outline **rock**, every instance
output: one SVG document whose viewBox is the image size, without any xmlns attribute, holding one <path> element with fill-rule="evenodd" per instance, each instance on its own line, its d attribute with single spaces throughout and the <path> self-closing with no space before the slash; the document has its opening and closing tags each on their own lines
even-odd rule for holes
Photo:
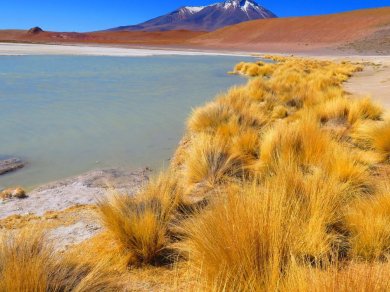
<svg viewBox="0 0 390 292">
<path fill-rule="evenodd" d="M 45 219 L 47 220 L 51 220 L 58 219 L 58 214 L 56 214 L 56 213 L 52 211 L 48 211 L 44 216 Z"/>
<path fill-rule="evenodd" d="M 19 199 L 23 199 L 27 197 L 26 192 L 21 188 L 19 187 L 15 189 L 12 193 L 12 197 Z"/>
<path fill-rule="evenodd" d="M 12 198 L 12 190 L 10 189 L 6 189 L 0 192 L 0 199 L 3 200 L 9 199 Z"/>
<path fill-rule="evenodd" d="M 13 198 L 22 199 L 26 198 L 27 196 L 25 191 L 20 187 L 14 189 L 10 188 L 6 189 L 1 192 L 0 193 L 0 199 L 4 200 Z"/>
<path fill-rule="evenodd" d="M 17 170 L 24 167 L 26 163 L 19 158 L 15 157 L 11 157 L 6 159 L 0 160 L 0 175 Z"/>
<path fill-rule="evenodd" d="M 44 31 L 39 27 L 35 27 L 31 28 L 29 31 L 28 29 L 28 34 L 38 34 Z"/>
</svg>

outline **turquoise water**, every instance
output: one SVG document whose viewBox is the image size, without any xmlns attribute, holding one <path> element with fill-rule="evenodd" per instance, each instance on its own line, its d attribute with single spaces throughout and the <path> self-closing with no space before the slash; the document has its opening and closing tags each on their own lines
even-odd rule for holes
<svg viewBox="0 0 390 292">
<path fill-rule="evenodd" d="M 0 156 L 7 155 L 21 157 L 28 161 L 28 165 L 22 170 L 0 177 L 0 188 L 15 185 L 20 185 L 28 188 L 51 181 L 79 174 L 94 169 L 112 167 L 137 168 L 147 166 L 159 168 L 167 164 L 183 133 L 186 119 L 193 108 L 201 105 L 234 84 L 241 84 L 245 82 L 243 78 L 226 74 L 237 62 L 247 59 L 242 57 L 212 56 L 174 56 L 134 57 L 35 56 L 1 56 L 0 63 Z"/>
</svg>

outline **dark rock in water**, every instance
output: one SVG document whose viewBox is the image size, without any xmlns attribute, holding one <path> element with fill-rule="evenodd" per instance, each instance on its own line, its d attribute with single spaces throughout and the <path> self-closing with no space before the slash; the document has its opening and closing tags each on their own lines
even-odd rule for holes
<svg viewBox="0 0 390 292">
<path fill-rule="evenodd" d="M 31 28 L 29 31 L 28 29 L 28 34 L 38 34 L 44 31 L 39 27 L 35 27 Z"/>
<path fill-rule="evenodd" d="M 9 158 L 0 160 L 0 175 L 17 170 L 24 167 L 25 166 L 25 162 L 20 159 L 15 157 L 13 157 Z"/>
</svg>

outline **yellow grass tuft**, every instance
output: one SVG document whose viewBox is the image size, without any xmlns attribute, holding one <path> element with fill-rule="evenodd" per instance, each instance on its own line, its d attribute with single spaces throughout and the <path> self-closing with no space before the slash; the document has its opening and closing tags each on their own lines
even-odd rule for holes
<svg viewBox="0 0 390 292">
<path fill-rule="evenodd" d="M 38 232 L 29 232 L 25 231 L 18 235 L 11 235 L 2 237 L 0 249 L 0 291 L 45 291 L 49 284 L 49 272 L 45 267 L 50 264 L 53 257 L 51 248 L 44 242 L 44 238 L 42 234 Z"/>
<path fill-rule="evenodd" d="M 382 154 L 385 160 L 389 161 L 390 155 L 390 121 L 387 121 L 387 122 L 374 129 L 371 135 L 372 143 L 374 148 Z"/>
<path fill-rule="evenodd" d="M 183 225 L 188 237 L 182 250 L 187 253 L 190 262 L 194 269 L 200 273 L 203 280 L 207 282 L 208 286 L 216 286 L 220 280 L 225 291 L 236 291 L 243 290 L 243 286 L 252 283 L 264 288 L 275 284 L 281 272 L 289 262 L 291 232 L 288 225 L 283 229 L 285 217 L 291 215 L 293 207 L 282 202 L 280 197 L 270 196 L 266 194 L 257 193 L 256 189 L 252 191 L 247 186 L 247 191 L 227 194 L 226 200 L 216 202 L 209 209 Z M 271 199 L 273 205 L 264 204 Z"/>
<path fill-rule="evenodd" d="M 382 157 L 382 161 L 389 161 L 390 155 L 390 121 L 376 121 L 369 120 L 365 121 L 362 121 L 356 124 L 352 131 L 351 136 L 359 147 L 365 150 L 374 150 Z"/>
<path fill-rule="evenodd" d="M 351 104 L 350 110 L 348 118 L 349 123 L 352 125 L 357 121 L 361 119 L 366 119 L 375 120 L 377 121 L 381 119 L 383 114 L 383 110 L 382 107 L 372 102 L 370 98 L 366 98 L 364 99 L 354 100 Z"/>
<path fill-rule="evenodd" d="M 223 139 L 219 138 L 219 136 L 212 136 L 207 134 L 197 135 L 197 139 L 193 141 L 187 152 L 187 156 L 185 166 L 186 182 L 188 186 L 201 185 L 209 189 L 235 179 L 241 179 L 244 175 L 243 162 L 240 155 L 230 153 L 228 148 Z"/>
<path fill-rule="evenodd" d="M 105 264 L 100 264 L 94 267 L 90 267 L 81 263 L 72 263 L 72 260 L 63 255 L 56 253 L 53 247 L 49 245 L 48 240 L 40 230 L 23 230 L 18 233 L 8 234 L 1 239 L 0 252 L 0 291 L 13 291 L 17 292 L 32 291 L 42 292 L 49 291 L 115 291 L 121 288 L 118 283 L 118 279 L 113 272 L 109 272 Z"/>
<path fill-rule="evenodd" d="M 103 224 L 111 233 L 124 250 L 129 253 L 129 265 L 137 265 L 152 264 L 157 265 L 166 263 L 169 259 L 170 255 L 168 251 L 170 242 L 169 233 L 169 225 L 177 208 L 180 201 L 180 193 L 176 178 L 172 174 L 168 174 L 162 175 L 150 184 L 136 196 L 132 197 L 127 195 L 113 195 L 101 201 L 98 205 L 99 213 Z"/>
<path fill-rule="evenodd" d="M 207 131 L 212 132 L 216 130 L 220 126 L 229 122 L 233 117 L 233 112 L 229 107 L 222 104 L 210 103 L 205 108 L 201 108 L 195 111 L 188 122 L 188 126 L 191 131 L 196 132 Z"/>
<path fill-rule="evenodd" d="M 245 75 L 253 77 L 258 76 L 270 76 L 273 72 L 275 70 L 275 66 L 272 64 L 268 64 L 263 62 L 249 63 L 242 62 L 238 64 L 235 67 L 233 72 L 236 73 Z"/>
<path fill-rule="evenodd" d="M 378 194 L 369 198 L 363 198 L 354 203 L 351 207 L 346 218 L 349 229 L 352 233 L 351 241 L 353 254 L 357 257 L 366 260 L 382 260 L 390 257 L 390 189 L 387 187 Z"/>
</svg>

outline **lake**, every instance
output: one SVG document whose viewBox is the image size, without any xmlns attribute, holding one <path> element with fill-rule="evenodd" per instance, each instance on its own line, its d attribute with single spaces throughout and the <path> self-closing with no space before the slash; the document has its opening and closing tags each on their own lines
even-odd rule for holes
<svg viewBox="0 0 390 292">
<path fill-rule="evenodd" d="M 246 83 L 245 78 L 225 74 L 238 62 L 251 59 L 247 57 L 227 56 L 157 56 L 143 57 L 71 56 L 0 56 L 0 156 L 16 156 L 27 160 L 28 164 L 24 169 L 0 177 L 0 188 L 17 185 L 29 188 L 51 181 L 79 174 L 94 169 L 115 167 L 138 168 L 147 166 L 156 169 L 166 166 L 184 132 L 186 120 L 193 108 L 213 99 L 215 95 L 226 90 L 233 85 Z"/>
</svg>

